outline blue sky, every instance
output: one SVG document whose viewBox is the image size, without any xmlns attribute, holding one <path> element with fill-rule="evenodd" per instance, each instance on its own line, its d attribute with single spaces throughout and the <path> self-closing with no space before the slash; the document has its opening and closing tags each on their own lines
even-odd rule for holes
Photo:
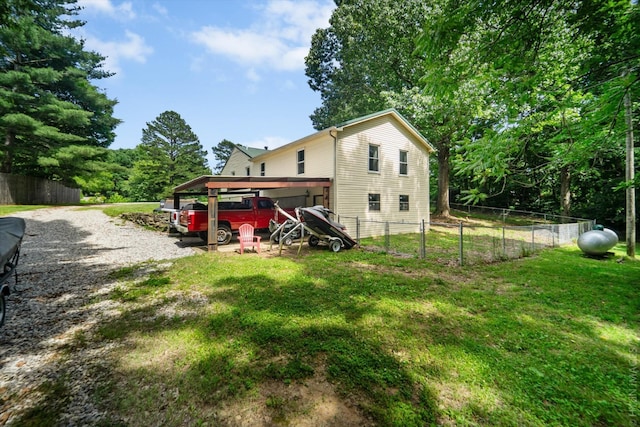
<svg viewBox="0 0 640 427">
<path fill-rule="evenodd" d="M 308 116 L 320 105 L 320 96 L 309 88 L 304 71 L 304 58 L 308 53 L 311 37 L 317 28 L 326 27 L 335 3 L 331 0 L 80 0 L 78 4 L 83 8 L 78 17 L 87 23 L 76 32 L 85 42 L 86 48 L 106 56 L 105 69 L 117 73 L 112 77 L 94 82 L 110 97 L 118 100 L 114 115 L 124 122 L 116 128 L 116 139 L 110 148 L 132 148 L 140 143 L 143 128 L 165 110 L 178 112 L 191 127 L 208 153 L 209 165 L 215 164 L 210 148 L 224 139 L 248 146 L 272 149 L 315 132 Z"/>
</svg>

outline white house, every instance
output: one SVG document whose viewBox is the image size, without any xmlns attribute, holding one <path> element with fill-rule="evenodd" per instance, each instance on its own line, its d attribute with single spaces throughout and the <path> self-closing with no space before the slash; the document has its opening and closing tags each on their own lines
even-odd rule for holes
<svg viewBox="0 0 640 427">
<path fill-rule="evenodd" d="M 355 217 L 363 221 L 360 227 L 360 237 L 383 234 L 384 221 L 415 223 L 422 220 L 429 221 L 429 156 L 436 150 L 407 120 L 394 109 L 390 109 L 359 118 L 320 131 L 273 150 L 258 152 L 248 152 L 246 147 L 238 147 L 232 154 L 222 171 L 223 175 L 244 175 L 256 177 L 329 178 L 331 185 L 322 187 L 265 189 L 262 193 L 285 204 L 301 206 L 323 204 L 338 214 L 338 218 L 354 235 Z"/>
<path fill-rule="evenodd" d="M 251 176 L 251 172 L 252 166 L 251 159 L 268 151 L 266 148 L 262 149 L 243 146 L 239 144 L 236 144 L 231 154 L 220 173 L 220 175 L 241 176 Z"/>
</svg>

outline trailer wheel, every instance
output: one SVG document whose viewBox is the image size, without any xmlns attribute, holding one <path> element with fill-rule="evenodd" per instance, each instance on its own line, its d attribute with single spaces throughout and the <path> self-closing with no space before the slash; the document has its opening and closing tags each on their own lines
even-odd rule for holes
<svg viewBox="0 0 640 427">
<path fill-rule="evenodd" d="M 308 243 L 310 247 L 314 247 L 318 245 L 320 240 L 317 236 L 311 234 L 308 240 Z"/>
<path fill-rule="evenodd" d="M 226 225 L 218 225 L 217 232 L 217 240 L 219 245 L 225 245 L 229 243 L 231 241 L 232 237 L 232 233 L 230 227 Z"/>
<path fill-rule="evenodd" d="M 0 294 L 0 328 L 3 324 L 5 319 L 6 309 L 6 305 L 5 298 L 4 294 Z"/>
<path fill-rule="evenodd" d="M 342 246 L 342 243 L 340 239 L 335 239 L 330 242 L 330 249 L 334 252 L 339 252 Z"/>
</svg>

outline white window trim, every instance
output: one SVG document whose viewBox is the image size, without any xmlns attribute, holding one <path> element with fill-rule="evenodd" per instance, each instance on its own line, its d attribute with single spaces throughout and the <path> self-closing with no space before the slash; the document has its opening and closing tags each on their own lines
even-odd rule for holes
<svg viewBox="0 0 640 427">
<path fill-rule="evenodd" d="M 409 161 L 408 156 L 409 158 L 409 154 L 407 150 L 400 150 L 399 155 L 399 169 L 398 171 L 400 176 L 408 176 Z M 400 157 L 402 152 L 406 154 L 406 161 L 402 162 Z M 406 173 L 402 173 L 402 165 L 406 165 Z"/>
<path fill-rule="evenodd" d="M 381 210 L 381 194 L 379 193 L 368 193 L 367 202 L 368 200 L 368 211 L 373 212 L 380 212 Z M 378 197 L 377 203 L 378 207 L 378 209 L 372 209 L 371 206 L 371 200 L 369 200 L 371 195 L 377 195 Z"/>
<path fill-rule="evenodd" d="M 380 145 L 372 144 L 368 144 L 367 161 L 367 165 L 368 171 L 369 173 L 380 174 Z M 370 153 L 371 147 L 376 147 L 377 151 L 377 158 L 370 157 Z M 371 169 L 371 163 L 372 159 L 378 160 L 377 161 L 377 170 L 375 170 Z"/>
<path fill-rule="evenodd" d="M 296 153 L 296 167 L 297 175 L 304 175 L 305 171 L 305 163 L 306 155 L 304 147 L 303 149 L 297 150 Z M 301 161 L 299 160 L 299 156 L 302 151 L 303 156 L 303 160 Z M 303 172 L 300 172 L 300 165 L 302 165 Z"/>
</svg>

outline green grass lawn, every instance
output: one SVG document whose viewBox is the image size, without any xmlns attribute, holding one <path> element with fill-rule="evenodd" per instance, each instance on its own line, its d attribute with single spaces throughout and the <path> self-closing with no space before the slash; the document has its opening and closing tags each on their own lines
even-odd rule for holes
<svg viewBox="0 0 640 427">
<path fill-rule="evenodd" d="M 301 257 L 292 246 L 283 256 L 224 253 L 204 253 L 175 261 L 172 266 L 148 264 L 123 269 L 111 275 L 118 283 L 111 292 L 95 297 L 91 305 L 115 308 L 117 313 L 92 329 L 78 332 L 68 351 L 89 351 L 95 345 L 114 345 L 106 362 L 91 369 L 100 381 L 92 399 L 111 416 L 103 425 L 171 425 L 250 425 L 421 426 L 429 424 L 507 426 L 635 426 L 639 420 L 640 324 L 640 261 L 626 258 L 621 244 L 605 259 L 587 258 L 574 246 L 544 251 L 531 257 L 498 263 L 459 267 L 437 262 L 437 254 L 428 254 L 426 260 L 355 249 L 333 253 L 325 247 L 310 249 L 305 244 Z M 43 405 L 23 417 L 24 426 L 55 419 L 70 393 L 62 374 L 59 381 L 49 386 Z M 446 232 L 426 235 L 444 248 L 456 246 Z"/>
<path fill-rule="evenodd" d="M 0 205 L 0 216 L 8 216 L 12 214 L 17 212 L 33 210 L 49 207 L 44 205 Z"/>
<path fill-rule="evenodd" d="M 119 203 L 99 205 L 93 205 L 85 208 L 88 209 L 97 209 L 101 210 L 106 214 L 112 217 L 117 217 L 121 214 L 126 213 L 144 213 L 151 214 L 155 208 L 159 207 L 159 202 L 143 202 L 141 203 Z"/>
<path fill-rule="evenodd" d="M 622 258 L 623 248 L 618 246 L 615 257 L 602 260 L 586 258 L 575 248 L 549 250 L 528 259 L 464 268 L 453 268 L 413 258 L 400 258 L 353 249 L 335 254 L 323 249 L 307 251 L 301 257 L 259 257 L 255 255 L 203 254 L 181 259 L 171 268 L 134 280 L 136 268 L 119 271 L 120 285 L 105 298 L 119 304 L 121 314 L 78 341 L 81 347 L 94 340 L 120 344 L 112 355 L 110 376 L 94 398 L 117 419 L 124 416 L 130 425 L 240 425 L 239 419 L 258 422 L 260 416 L 269 418 L 271 425 L 297 425 L 303 420 L 346 425 L 416 426 L 433 424 L 464 425 L 603 425 L 632 426 L 638 421 L 639 319 L 640 262 Z M 321 405 L 333 405 L 341 422 L 330 423 L 321 417 Z M 313 400 L 311 390 L 322 390 Z"/>
</svg>

